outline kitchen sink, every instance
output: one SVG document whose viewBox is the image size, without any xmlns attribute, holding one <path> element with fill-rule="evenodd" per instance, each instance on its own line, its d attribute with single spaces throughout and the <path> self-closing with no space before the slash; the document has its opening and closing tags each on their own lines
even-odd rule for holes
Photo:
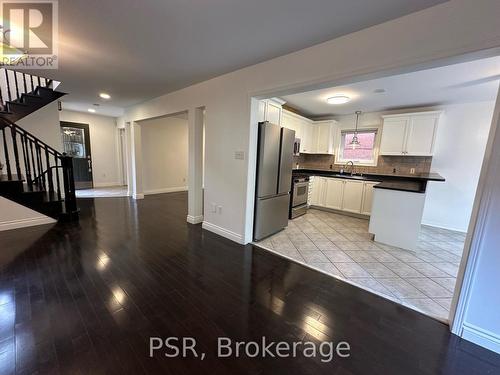
<svg viewBox="0 0 500 375">
<path fill-rule="evenodd" d="M 335 174 L 334 177 L 338 177 L 352 179 L 365 180 L 368 179 L 364 176 L 360 174 L 349 174 L 345 173 L 343 174 L 337 173 L 339 174 Z"/>
</svg>

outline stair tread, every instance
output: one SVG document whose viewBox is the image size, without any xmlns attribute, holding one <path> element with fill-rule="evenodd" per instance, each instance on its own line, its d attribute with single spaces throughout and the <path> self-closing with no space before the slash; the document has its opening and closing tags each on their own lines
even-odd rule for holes
<svg viewBox="0 0 500 375">
<path fill-rule="evenodd" d="M 0 177 L 0 182 L 21 182 L 25 181 L 24 177 L 22 175 L 12 174 L 10 179 L 9 179 L 7 174 L 1 174 Z"/>
<path fill-rule="evenodd" d="M 33 190 L 27 190 L 23 191 L 23 194 L 28 195 L 33 194 L 40 194 L 42 197 L 43 202 L 56 202 L 63 201 L 63 199 L 59 199 L 57 193 L 55 192 L 50 193 L 46 190 L 35 187 L 33 187 Z"/>
<path fill-rule="evenodd" d="M 29 106 L 28 104 L 17 101 L 6 101 L 6 103 L 11 104 L 23 106 L 27 107 Z"/>
<path fill-rule="evenodd" d="M 39 95 L 31 93 L 23 93 L 22 95 L 29 97 L 40 99 L 44 99 Z"/>
</svg>

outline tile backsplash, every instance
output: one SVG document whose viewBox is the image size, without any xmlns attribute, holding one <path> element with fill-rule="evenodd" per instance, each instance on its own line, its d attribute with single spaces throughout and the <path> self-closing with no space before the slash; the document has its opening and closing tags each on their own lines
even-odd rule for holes
<svg viewBox="0 0 500 375">
<path fill-rule="evenodd" d="M 354 166 L 357 173 L 393 173 L 395 169 L 397 174 L 410 174 L 412 168 L 414 168 L 416 174 L 421 173 L 426 173 L 430 172 L 432 157 L 402 156 L 379 156 L 377 166 Z M 335 155 L 308 154 L 302 154 L 299 156 L 294 156 L 294 169 L 297 163 L 299 164 L 299 168 L 322 169 L 330 169 L 334 171 L 338 171 L 344 166 L 342 165 L 334 164 L 335 160 Z"/>
</svg>

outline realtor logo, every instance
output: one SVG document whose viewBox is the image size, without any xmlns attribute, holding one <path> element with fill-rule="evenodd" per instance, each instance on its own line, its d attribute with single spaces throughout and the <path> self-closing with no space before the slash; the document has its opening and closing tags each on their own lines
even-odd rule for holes
<svg viewBox="0 0 500 375">
<path fill-rule="evenodd" d="M 2 36 L 1 45 L 1 65 L 6 65 L 17 68 L 42 69 L 53 69 L 57 68 L 57 39 L 58 33 L 57 14 L 57 1 L 46 0 L 29 2 L 16 0 L 6 0 L 1 2 L 1 32 Z"/>
</svg>

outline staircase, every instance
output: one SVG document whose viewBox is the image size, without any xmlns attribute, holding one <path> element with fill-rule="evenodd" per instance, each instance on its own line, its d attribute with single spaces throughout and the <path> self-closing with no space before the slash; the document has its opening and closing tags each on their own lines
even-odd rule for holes
<svg viewBox="0 0 500 375">
<path fill-rule="evenodd" d="M 0 69 L 0 161 L 3 166 L 0 176 L 0 195 L 15 202 L 58 220 L 73 220 L 78 218 L 78 213 L 75 194 L 72 158 L 58 151 L 27 131 L 18 126 L 15 122 L 66 94 L 55 90 L 59 82 L 48 79 L 7 69 Z"/>
</svg>

